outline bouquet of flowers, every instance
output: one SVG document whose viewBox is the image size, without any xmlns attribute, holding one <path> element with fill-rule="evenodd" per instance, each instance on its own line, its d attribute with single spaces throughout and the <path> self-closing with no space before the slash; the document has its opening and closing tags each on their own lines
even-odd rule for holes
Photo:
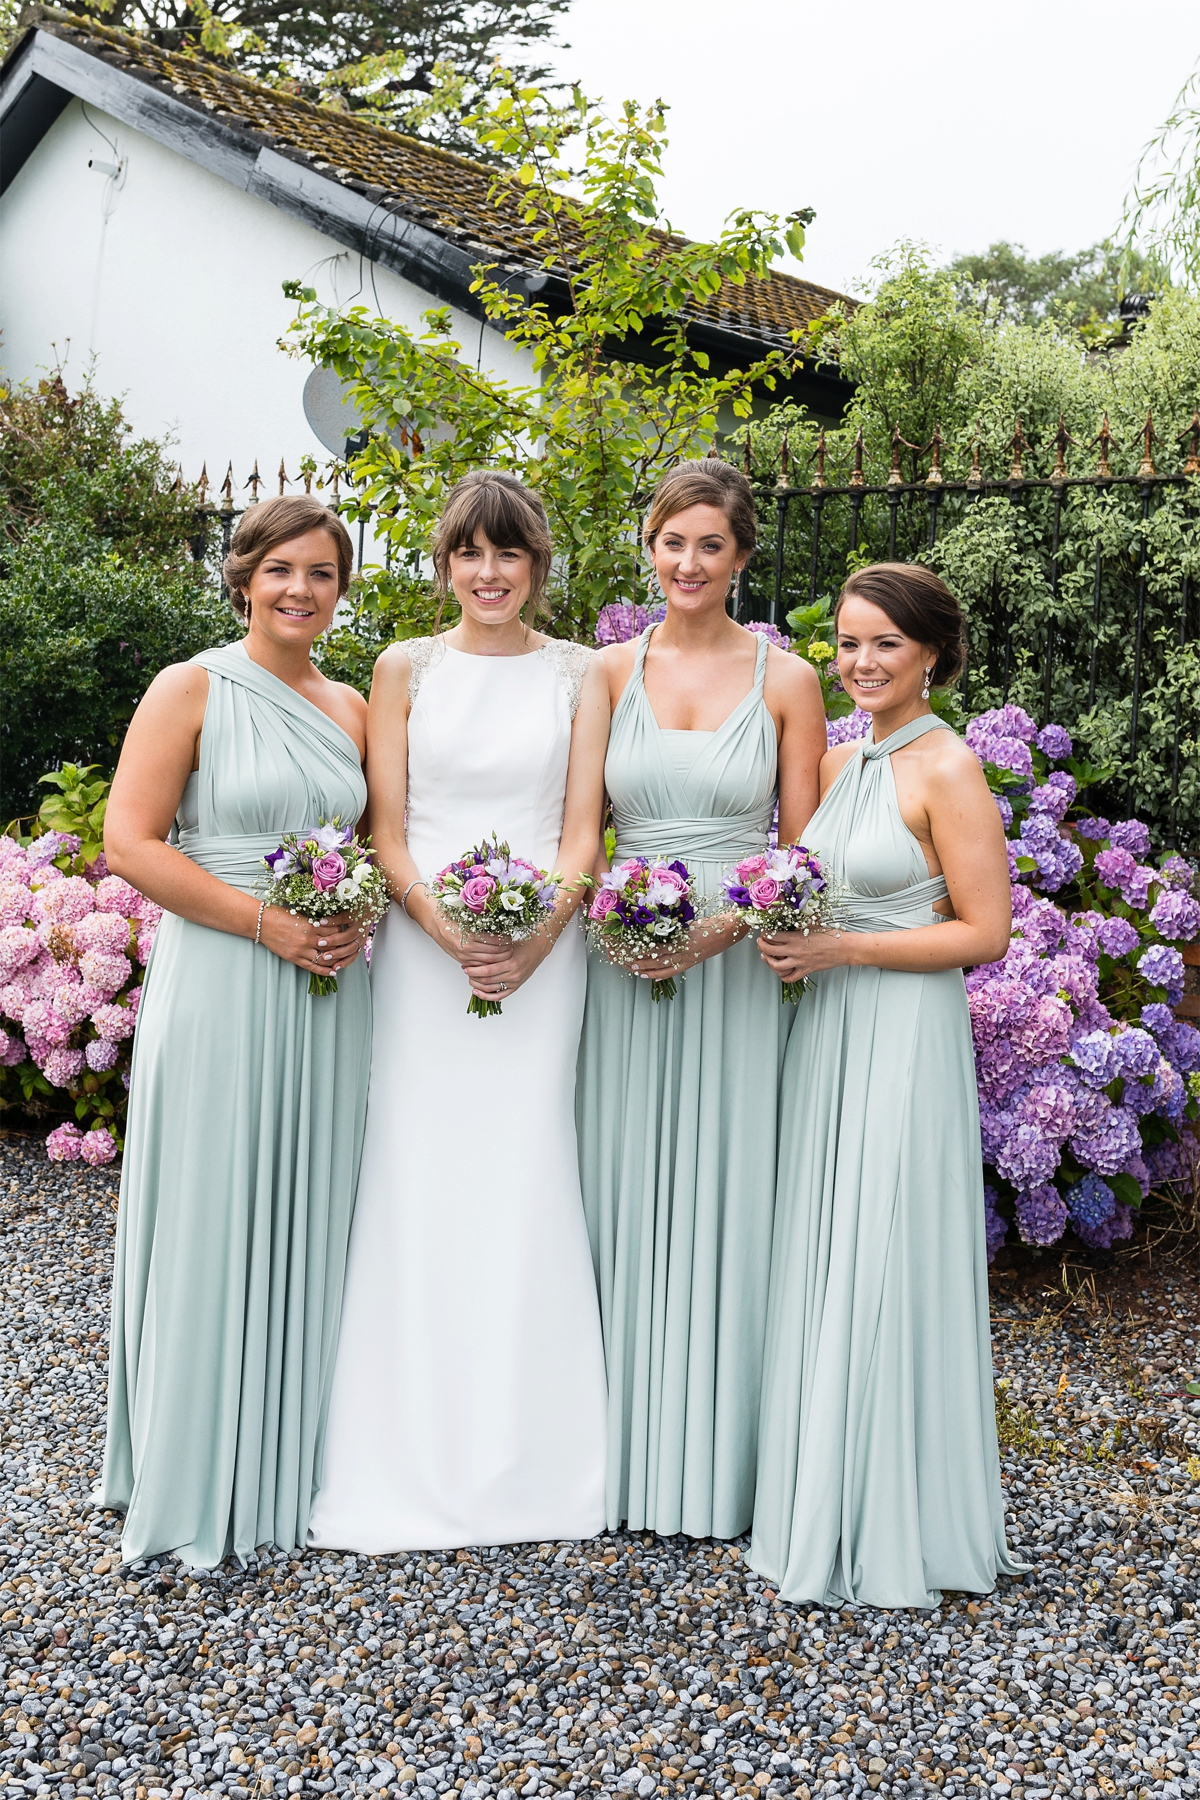
<svg viewBox="0 0 1200 1800">
<path fill-rule="evenodd" d="M 443 917 L 465 937 L 469 935 L 493 935 L 520 941 L 534 935 L 555 908 L 561 877 L 538 869 L 534 864 L 512 855 L 509 846 L 494 836 L 439 872 L 429 884 L 429 891 Z M 468 1013 L 482 1018 L 502 1014 L 501 1003 L 472 995 L 467 1008 Z"/>
<path fill-rule="evenodd" d="M 837 926 L 839 913 L 838 897 L 818 858 L 798 843 L 771 849 L 740 861 L 723 879 L 724 898 L 753 934 L 792 931 L 805 933 Z M 782 982 L 781 1000 L 784 1005 L 799 1002 L 808 981 Z"/>
<path fill-rule="evenodd" d="M 279 847 L 262 859 L 267 873 L 257 890 L 269 904 L 281 906 L 321 926 L 331 917 L 347 915 L 361 927 L 372 927 L 386 912 L 389 902 L 386 879 L 374 861 L 374 852 L 336 817 L 328 822 L 321 820 L 315 829 L 284 834 Z M 310 976 L 308 994 L 321 997 L 337 992 L 337 975 L 313 972 Z"/>
<path fill-rule="evenodd" d="M 614 963 L 625 966 L 644 959 L 667 958 L 679 944 L 697 915 L 690 871 L 683 861 L 634 857 L 616 864 L 603 878 L 585 913 L 589 941 Z M 651 980 L 653 1000 L 673 999 L 677 990 L 673 977 Z"/>
</svg>

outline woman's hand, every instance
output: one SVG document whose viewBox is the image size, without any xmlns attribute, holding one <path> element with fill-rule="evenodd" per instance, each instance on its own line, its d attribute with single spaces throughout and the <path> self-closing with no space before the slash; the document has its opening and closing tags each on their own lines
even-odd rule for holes
<svg viewBox="0 0 1200 1800">
<path fill-rule="evenodd" d="M 329 919 L 319 926 L 279 906 L 268 906 L 263 910 L 260 942 L 278 956 L 309 972 L 332 976 L 353 963 L 362 947 L 360 928 L 345 916 Z"/>
<path fill-rule="evenodd" d="M 504 938 L 483 936 L 472 939 L 462 960 L 472 993 L 483 999 L 502 1002 L 527 981 L 549 954 L 555 941 L 548 930 L 543 929 L 518 942 Z"/>
<path fill-rule="evenodd" d="M 733 914 L 696 921 L 689 927 L 683 940 L 673 949 L 654 958 L 644 958 L 621 965 L 641 977 L 662 980 L 679 975 L 727 949 L 746 935 L 746 925 Z"/>
<path fill-rule="evenodd" d="M 834 930 L 818 930 L 807 934 L 798 931 L 763 934 L 759 940 L 760 955 L 782 982 L 798 982 L 821 971 L 849 964 L 854 961 L 852 935 Z"/>
</svg>

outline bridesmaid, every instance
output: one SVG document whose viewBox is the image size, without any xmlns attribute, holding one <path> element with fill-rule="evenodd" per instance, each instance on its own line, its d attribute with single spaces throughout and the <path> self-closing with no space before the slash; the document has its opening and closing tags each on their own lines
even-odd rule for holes
<svg viewBox="0 0 1200 1800">
<path fill-rule="evenodd" d="M 755 948 L 736 928 L 697 926 L 672 972 L 688 973 L 673 1001 L 654 1002 L 648 983 L 591 957 L 577 1094 L 583 1192 L 600 1290 L 609 1383 L 607 1509 L 609 1526 L 727 1537 L 748 1529 L 753 1502 L 756 1431 L 772 1222 L 779 1069 L 792 1017 Z M 643 532 L 666 602 L 666 618 L 635 642 L 603 651 L 613 720 L 605 770 L 619 858 L 641 852 L 683 857 L 709 893 L 731 862 L 765 847 L 777 799 L 781 838 L 798 837 L 817 801 L 817 770 L 826 739 L 819 685 L 813 669 L 734 623 L 725 610 L 731 587 L 756 545 L 755 499 L 746 478 L 719 459 L 679 464 L 658 484 Z M 671 968 L 660 961 L 640 971 L 645 977 Z"/>
<path fill-rule="evenodd" d="M 1005 1542 L 993 1400 L 980 1135 L 971 1031 L 962 968 L 1002 957 L 1010 934 L 1010 888 L 1002 824 L 977 760 L 929 708 L 930 687 L 953 681 L 964 663 L 959 604 L 934 574 L 918 565 L 880 564 L 851 575 L 836 608 L 838 668 L 847 693 L 874 718 L 870 738 L 830 750 L 821 764 L 822 801 L 804 840 L 850 888 L 845 933 L 781 934 L 760 944 L 765 962 L 782 980 L 814 975 L 784 1062 L 778 1185 L 751 1563 L 791 1602 L 932 1608 L 942 1589 L 990 1592 L 998 1573 L 1016 1571 Z"/>
<path fill-rule="evenodd" d="M 323 678 L 309 658 L 315 638 L 329 626 L 352 571 L 352 545 L 341 521 L 311 497 L 266 501 L 244 514 L 224 569 L 235 610 L 248 626 L 244 640 L 164 670 L 151 684 L 129 727 L 108 805 L 105 848 L 109 866 L 166 909 L 146 978 L 135 1044 L 116 1251 L 107 1441 L 101 1505 L 126 1513 L 121 1553 L 129 1561 L 173 1551 L 188 1565 L 211 1569 L 231 1552 L 244 1561 L 258 1544 L 304 1545 L 316 1479 L 363 1126 L 370 1043 L 369 991 L 356 930 L 336 920 L 319 929 L 252 896 L 263 858 L 285 832 L 338 816 L 352 825 L 364 810 L 365 702 L 351 689 Z M 337 995 L 309 998 L 309 976 L 316 970 L 339 975 Z"/>
</svg>

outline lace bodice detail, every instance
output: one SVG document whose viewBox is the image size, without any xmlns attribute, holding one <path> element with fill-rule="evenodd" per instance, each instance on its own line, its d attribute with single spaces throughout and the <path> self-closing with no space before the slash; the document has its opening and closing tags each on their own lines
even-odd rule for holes
<svg viewBox="0 0 1200 1800">
<path fill-rule="evenodd" d="M 551 667 L 566 695 L 572 721 L 577 711 L 584 679 L 593 651 L 587 646 L 561 640 L 549 640 L 535 652 Z M 444 637 L 433 637 L 405 640 L 405 648 L 410 661 L 409 701 L 414 704 L 427 671 L 445 656 Z"/>
</svg>

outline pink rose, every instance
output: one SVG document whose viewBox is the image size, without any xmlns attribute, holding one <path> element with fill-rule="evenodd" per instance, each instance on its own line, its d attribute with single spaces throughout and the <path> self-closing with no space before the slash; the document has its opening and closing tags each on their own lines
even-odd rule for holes
<svg viewBox="0 0 1200 1800">
<path fill-rule="evenodd" d="M 601 887 L 597 893 L 589 909 L 589 917 L 598 920 L 602 919 L 617 905 L 619 898 L 617 891 L 611 888 Z"/>
<path fill-rule="evenodd" d="M 494 879 L 486 875 L 474 876 L 465 883 L 461 891 L 464 905 L 475 914 L 481 914 L 485 909 L 489 895 L 495 891 L 497 885 Z"/>
<path fill-rule="evenodd" d="M 735 872 L 743 883 L 748 883 L 750 879 L 765 873 L 767 864 L 765 855 L 756 855 L 742 861 L 736 867 Z"/>
<path fill-rule="evenodd" d="M 778 900 L 780 893 L 780 883 L 771 876 L 764 875 L 749 885 L 749 892 L 752 903 L 756 908 L 765 909 L 771 906 Z"/>
<path fill-rule="evenodd" d="M 313 862 L 311 872 L 314 885 L 319 890 L 324 891 L 334 888 L 346 875 L 346 865 L 343 858 L 335 851 L 328 851 Z"/>
<path fill-rule="evenodd" d="M 651 883 L 659 889 L 671 894 L 681 895 L 686 891 L 687 885 L 686 880 L 675 871 L 669 868 L 660 868 L 653 871 L 651 877 Z"/>
</svg>

